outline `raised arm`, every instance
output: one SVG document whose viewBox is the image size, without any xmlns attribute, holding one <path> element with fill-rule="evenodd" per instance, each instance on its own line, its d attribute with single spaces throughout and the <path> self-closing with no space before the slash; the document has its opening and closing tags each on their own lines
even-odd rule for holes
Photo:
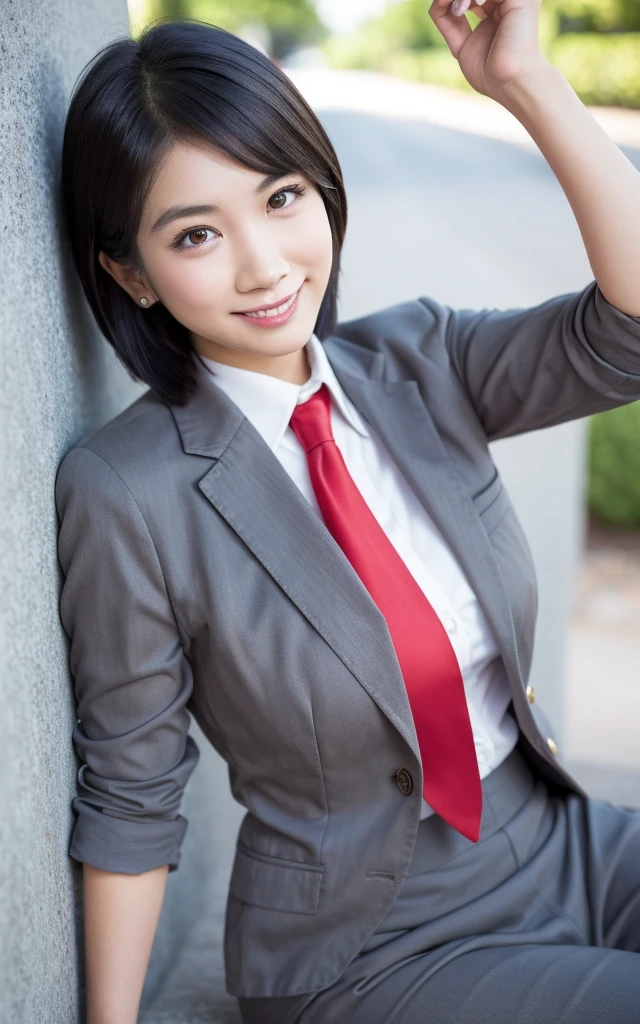
<svg viewBox="0 0 640 1024">
<path fill-rule="evenodd" d="M 628 315 L 640 316 L 640 174 L 600 125 L 559 70 L 546 60 L 539 49 L 538 28 L 541 0 L 487 0 L 481 7 L 467 0 L 459 0 L 454 10 L 451 0 L 433 0 L 429 12 L 468 81 L 477 91 L 503 105 L 522 123 L 557 177 L 576 218 L 595 279 L 607 300 Z M 463 13 L 469 8 L 482 20 L 473 30 Z"/>
</svg>

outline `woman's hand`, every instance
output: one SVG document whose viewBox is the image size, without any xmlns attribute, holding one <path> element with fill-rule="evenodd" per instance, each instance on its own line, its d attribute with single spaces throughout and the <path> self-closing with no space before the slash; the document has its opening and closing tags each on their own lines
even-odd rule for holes
<svg viewBox="0 0 640 1024">
<path fill-rule="evenodd" d="M 549 64 L 540 51 L 538 36 L 539 14 L 542 0 L 480 0 L 479 4 L 471 0 L 433 0 L 429 9 L 429 14 L 456 58 L 465 77 L 475 90 L 500 102 L 500 92 L 519 77 Z M 465 15 L 467 10 L 482 19 L 473 30 Z"/>
</svg>

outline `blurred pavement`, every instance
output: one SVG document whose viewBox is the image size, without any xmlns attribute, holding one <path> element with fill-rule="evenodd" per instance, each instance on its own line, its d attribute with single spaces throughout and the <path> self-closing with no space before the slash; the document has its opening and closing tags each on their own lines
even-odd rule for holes
<svg viewBox="0 0 640 1024">
<path fill-rule="evenodd" d="M 374 71 L 322 68 L 322 55 L 311 50 L 298 52 L 291 66 L 283 67 L 314 108 L 342 109 L 391 118 L 405 117 L 519 145 L 526 149 L 538 151 L 532 139 L 516 118 L 494 101 L 479 94 L 385 75 Z M 605 130 L 620 146 L 640 149 L 640 111 L 614 107 L 590 107 L 592 114 Z"/>
<path fill-rule="evenodd" d="M 577 776 L 592 795 L 640 807 L 640 533 L 624 534 L 592 527 L 576 584 L 574 608 L 568 643 L 565 733 L 565 754 Z"/>
</svg>

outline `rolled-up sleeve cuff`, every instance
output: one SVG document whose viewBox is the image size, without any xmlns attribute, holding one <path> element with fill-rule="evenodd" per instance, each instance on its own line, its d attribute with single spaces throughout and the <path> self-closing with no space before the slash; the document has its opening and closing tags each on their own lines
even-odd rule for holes
<svg viewBox="0 0 640 1024">
<path fill-rule="evenodd" d="M 170 871 L 175 871 L 179 865 L 182 844 L 188 823 L 186 818 L 180 815 L 172 821 L 135 822 L 104 813 L 88 804 L 83 803 L 74 807 L 77 817 L 70 841 L 69 854 L 72 858 L 107 871 L 131 874 L 137 874 L 168 864 Z"/>
<path fill-rule="evenodd" d="M 593 294 L 593 303 L 588 311 L 594 315 L 587 325 L 587 334 L 594 339 L 594 347 L 601 358 L 607 361 L 620 375 L 621 381 L 627 378 L 636 379 L 640 377 L 640 316 L 632 316 L 620 310 L 606 299 L 597 282 L 592 282 Z"/>
</svg>

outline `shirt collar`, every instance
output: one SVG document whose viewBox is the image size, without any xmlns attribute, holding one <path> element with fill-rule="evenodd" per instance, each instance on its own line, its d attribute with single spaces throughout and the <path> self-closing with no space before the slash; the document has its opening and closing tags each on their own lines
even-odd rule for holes
<svg viewBox="0 0 640 1024">
<path fill-rule="evenodd" d="M 311 372 L 308 381 L 300 385 L 269 375 L 229 365 L 201 355 L 203 362 L 213 375 L 205 373 L 205 378 L 223 389 L 249 419 L 273 451 L 277 449 L 286 431 L 295 406 L 306 400 L 325 383 L 330 391 L 332 402 L 349 424 L 363 436 L 368 437 L 369 432 L 358 412 L 345 394 L 338 381 L 321 342 L 313 332 L 306 346 Z"/>
</svg>

